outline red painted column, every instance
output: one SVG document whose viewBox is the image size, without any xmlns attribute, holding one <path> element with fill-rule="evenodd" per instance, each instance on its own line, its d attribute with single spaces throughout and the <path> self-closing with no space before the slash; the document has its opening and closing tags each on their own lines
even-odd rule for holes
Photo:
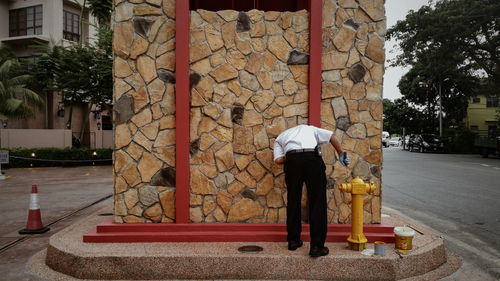
<svg viewBox="0 0 500 281">
<path fill-rule="evenodd" d="M 309 124 L 320 127 L 321 84 L 321 66 L 322 44 L 322 0 L 309 0 L 310 28 L 310 45 L 309 68 Z"/>
<path fill-rule="evenodd" d="M 189 222 L 189 188 L 190 184 L 189 163 L 189 147 L 190 141 L 189 130 L 190 120 L 189 65 L 189 0 L 177 0 L 176 3 L 176 94 L 176 200 L 175 204 L 176 210 L 176 223 L 185 223 Z"/>
</svg>

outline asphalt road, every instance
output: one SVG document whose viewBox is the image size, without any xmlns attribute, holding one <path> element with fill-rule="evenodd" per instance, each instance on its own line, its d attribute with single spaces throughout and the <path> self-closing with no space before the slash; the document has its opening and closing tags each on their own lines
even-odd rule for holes
<svg viewBox="0 0 500 281">
<path fill-rule="evenodd" d="M 96 167 L 50 168 L 28 168 L 10 169 L 5 171 L 7 179 L 0 182 L 0 281 L 10 281 L 14 280 L 27 281 L 40 281 L 38 277 L 32 275 L 26 267 L 26 263 L 31 256 L 47 247 L 49 237 L 60 230 L 104 208 L 111 212 L 112 198 L 106 198 L 113 193 L 112 182 L 112 171 L 111 166 L 100 166 Z M 51 230 L 43 234 L 29 235 L 21 235 L 17 232 L 26 226 L 31 188 L 32 183 L 38 185 L 39 198 L 43 225 L 50 226 Z"/>
<path fill-rule="evenodd" d="M 464 258 L 464 264 L 473 268 L 478 268 L 489 274 L 494 278 L 500 279 L 500 159 L 489 159 L 482 158 L 478 155 L 462 155 L 408 152 L 398 148 L 391 147 L 384 150 L 383 187 L 383 205 L 395 209 L 412 218 L 420 221 L 441 233 L 448 248 Z M 473 280 L 483 280 L 478 275 Z"/>
</svg>

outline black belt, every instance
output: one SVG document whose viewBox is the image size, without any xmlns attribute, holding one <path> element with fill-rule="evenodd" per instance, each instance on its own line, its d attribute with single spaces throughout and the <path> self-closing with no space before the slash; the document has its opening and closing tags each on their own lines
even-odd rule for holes
<svg viewBox="0 0 500 281">
<path fill-rule="evenodd" d="M 286 155 L 291 154 L 297 153 L 308 152 L 314 152 L 317 150 L 315 149 L 298 149 L 294 150 L 291 150 L 286 153 Z"/>
</svg>

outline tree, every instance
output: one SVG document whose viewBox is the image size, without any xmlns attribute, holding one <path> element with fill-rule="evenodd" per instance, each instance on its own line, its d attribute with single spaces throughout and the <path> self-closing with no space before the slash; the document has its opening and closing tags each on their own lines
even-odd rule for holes
<svg viewBox="0 0 500 281">
<path fill-rule="evenodd" d="M 98 21 L 98 22 L 101 27 L 104 23 L 105 24 L 109 25 L 111 18 L 112 4 L 112 0 L 88 0 L 91 12 Z"/>
<path fill-rule="evenodd" d="M 393 102 L 388 99 L 383 99 L 384 120 L 384 131 L 387 131 L 391 133 L 397 133 L 402 134 L 405 127 L 407 133 L 420 133 L 423 127 L 425 122 L 421 112 L 413 107 L 409 106 L 407 102 L 402 99 L 397 99 Z"/>
<path fill-rule="evenodd" d="M 397 40 L 402 51 L 391 64 L 411 67 L 410 71 L 402 77 L 398 85 L 405 101 L 412 107 L 422 110 L 426 121 L 423 125 L 427 131 L 435 131 L 439 114 L 439 102 L 442 102 L 443 122 L 445 127 L 458 126 L 466 115 L 467 101 L 469 96 L 480 93 L 499 94 L 497 88 L 500 84 L 500 47 L 500 1 L 494 0 L 440 0 L 435 3 L 431 2 L 417 11 L 411 11 L 404 20 L 399 22 L 388 31 L 388 38 L 393 38 Z"/>
<path fill-rule="evenodd" d="M 113 87 L 112 82 L 112 69 L 111 34 L 109 28 L 101 27 L 98 33 L 98 42 L 94 45 L 85 44 L 83 45 L 76 44 L 64 49 L 56 59 L 57 63 L 55 73 L 56 88 L 63 93 L 63 102 L 70 105 L 81 103 L 87 103 L 89 113 L 94 106 L 96 111 L 102 111 L 106 106 L 112 102 L 112 91 Z M 84 121 L 84 128 L 82 128 L 81 137 L 82 139 L 88 119 L 88 114 Z"/>
<path fill-rule="evenodd" d="M 8 49 L 2 46 L 0 48 L 0 120 L 6 120 L 10 117 L 26 118 L 27 117 L 34 116 L 34 111 L 36 107 L 40 107 L 44 104 L 42 98 L 35 92 L 27 87 L 32 78 L 31 76 L 20 72 L 20 63 L 12 52 Z"/>
<path fill-rule="evenodd" d="M 436 65 L 437 59 L 432 56 L 421 54 L 419 59 L 407 73 L 400 80 L 398 86 L 404 99 L 409 105 L 422 110 L 423 116 L 426 121 L 425 126 L 427 131 L 435 131 L 437 126 L 438 115 L 440 111 L 439 102 L 442 103 L 442 116 L 444 127 L 455 126 L 462 122 L 465 117 L 467 112 L 468 98 L 472 94 L 478 83 L 477 79 L 469 73 L 464 73 L 460 70 L 456 68 L 454 62 L 447 65 Z M 452 62 L 452 57 L 445 61 Z"/>
<path fill-rule="evenodd" d="M 112 33 L 108 26 L 106 25 L 99 27 L 95 44 L 76 44 L 66 47 L 59 46 L 45 47 L 44 52 L 33 64 L 28 67 L 35 79 L 39 83 L 38 87 L 46 91 L 57 91 L 62 94 L 62 98 L 61 102 L 70 107 L 69 120 L 70 127 L 73 118 L 72 113 L 73 105 L 80 104 L 87 104 L 88 111 L 92 110 L 101 111 L 112 102 L 113 79 L 112 76 L 112 50 L 111 43 Z M 85 131 L 88 117 L 86 113 L 80 138 L 82 138 Z"/>
<path fill-rule="evenodd" d="M 490 92 L 497 89 L 500 84 L 500 37 L 500 1 L 496 0 L 440 0 L 434 5 L 425 5 L 417 11 L 410 11 L 406 18 L 388 30 L 387 38 L 396 38 L 402 51 L 392 64 L 405 66 L 416 64 L 422 56 L 430 52 L 442 55 L 446 54 L 446 58 L 453 57 L 456 64 L 455 68 L 463 73 L 470 73 L 478 78 L 481 77 L 486 79 L 484 90 Z M 447 63 L 438 56 L 434 56 L 437 61 Z"/>
</svg>

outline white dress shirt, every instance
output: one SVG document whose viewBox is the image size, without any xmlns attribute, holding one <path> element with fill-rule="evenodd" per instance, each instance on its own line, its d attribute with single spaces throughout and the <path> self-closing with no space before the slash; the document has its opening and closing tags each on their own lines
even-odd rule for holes
<svg viewBox="0 0 500 281">
<path fill-rule="evenodd" d="M 281 157 L 284 157 L 288 151 L 292 150 L 303 149 L 313 149 L 319 144 L 325 143 L 329 142 L 333 132 L 313 126 L 307 125 L 299 125 L 286 130 L 279 135 L 275 140 L 273 154 L 274 152 L 274 160 Z"/>
</svg>

